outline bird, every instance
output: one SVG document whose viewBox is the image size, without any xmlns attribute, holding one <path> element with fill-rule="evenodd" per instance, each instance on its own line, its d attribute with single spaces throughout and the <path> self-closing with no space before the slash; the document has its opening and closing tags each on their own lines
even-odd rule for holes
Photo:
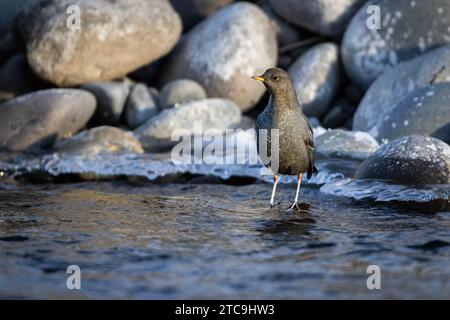
<svg viewBox="0 0 450 320">
<path fill-rule="evenodd" d="M 262 76 L 252 76 L 254 80 L 261 81 L 270 93 L 270 98 L 266 107 L 259 115 L 256 120 L 257 144 L 258 153 L 261 159 L 260 130 L 266 130 L 267 136 L 265 150 L 270 151 L 273 143 L 274 133 L 278 133 L 278 163 L 274 165 L 272 162 L 274 158 L 270 152 L 266 155 L 272 160 L 268 163 L 263 163 L 272 170 L 274 181 L 270 205 L 270 209 L 275 207 L 275 196 L 280 174 L 287 175 L 296 175 L 298 179 L 295 200 L 289 208 L 292 209 L 296 208 L 300 210 L 298 199 L 300 189 L 303 176 L 306 172 L 308 180 L 311 178 L 313 173 L 318 171 L 314 165 L 315 154 L 314 137 L 312 128 L 298 100 L 296 91 L 290 78 L 288 73 L 282 69 L 278 68 L 269 68 Z"/>
</svg>

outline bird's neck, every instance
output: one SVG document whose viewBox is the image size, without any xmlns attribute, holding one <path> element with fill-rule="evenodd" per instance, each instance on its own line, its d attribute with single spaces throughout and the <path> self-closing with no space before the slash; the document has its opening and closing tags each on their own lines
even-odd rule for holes
<svg viewBox="0 0 450 320">
<path fill-rule="evenodd" d="M 281 109 L 299 109 L 302 111 L 302 109 L 298 101 L 297 95 L 295 90 L 292 86 L 287 88 L 280 88 L 275 91 L 271 92 L 271 97 L 273 102 L 272 105 L 273 105 L 275 109 L 280 109 L 279 111 L 281 111 Z M 274 110 L 277 111 L 279 110 Z"/>
</svg>

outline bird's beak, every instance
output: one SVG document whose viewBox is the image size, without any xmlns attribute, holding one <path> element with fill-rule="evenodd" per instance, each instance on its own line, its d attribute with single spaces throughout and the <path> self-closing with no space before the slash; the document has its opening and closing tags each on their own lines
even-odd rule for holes
<svg viewBox="0 0 450 320">
<path fill-rule="evenodd" d="M 264 78 L 261 76 L 253 76 L 252 79 L 263 82 L 265 82 L 265 78 Z"/>
</svg>

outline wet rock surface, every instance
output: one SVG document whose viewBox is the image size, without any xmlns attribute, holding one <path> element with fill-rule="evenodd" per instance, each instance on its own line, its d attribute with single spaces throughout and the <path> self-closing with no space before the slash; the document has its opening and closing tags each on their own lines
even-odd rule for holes
<svg viewBox="0 0 450 320">
<path fill-rule="evenodd" d="M 413 135 L 397 139 L 382 147 L 360 165 L 355 174 L 355 179 L 372 179 L 392 181 L 405 185 L 450 184 L 450 146 L 440 140 L 429 137 L 417 135 Z"/>
<path fill-rule="evenodd" d="M 394 1 L 385 0 L 369 1 L 360 9 L 353 19 L 345 34 L 342 45 L 343 63 L 348 74 L 355 84 L 363 88 L 368 88 L 375 79 L 386 70 L 403 61 L 409 60 L 430 50 L 450 42 L 450 29 L 448 28 L 450 19 L 450 4 L 447 0 L 425 1 L 398 0 Z M 381 13 L 380 28 L 368 28 L 367 24 L 372 22 L 374 13 L 368 14 L 367 10 L 370 5 L 378 5 Z"/>
<path fill-rule="evenodd" d="M 276 65 L 277 55 L 276 35 L 273 27 L 265 13 L 253 3 L 239 2 L 226 7 L 199 24 L 192 30 L 187 35 L 180 43 L 163 69 L 160 81 L 164 84 L 176 79 L 187 78 L 198 82 L 204 87 L 209 97 L 216 97 L 225 98 L 235 101 L 244 112 L 254 106 L 264 94 L 264 87 L 249 77 L 262 73 L 267 69 Z"/>
<path fill-rule="evenodd" d="M 384 123 L 396 104 L 415 91 L 434 84 L 450 81 L 450 46 L 444 46 L 406 62 L 401 63 L 395 67 L 385 72 L 374 82 L 366 93 L 355 114 L 353 124 L 353 129 L 360 131 L 367 131 L 377 139 L 380 134 L 380 126 Z"/>
<path fill-rule="evenodd" d="M 181 20 L 168 1 L 164 0 L 124 0 L 119 3 L 105 0 L 81 0 L 76 2 L 80 9 L 79 16 L 83 24 L 79 29 L 67 27 L 68 16 L 66 12 L 68 7 L 74 4 L 72 0 L 40 0 L 33 3 L 22 10 L 16 18 L 16 25 L 26 45 L 28 61 L 35 72 L 42 78 L 60 86 L 71 86 L 90 82 L 111 80 L 121 77 L 130 72 L 159 58 L 169 52 L 176 43 L 181 33 Z"/>
<path fill-rule="evenodd" d="M 88 92 L 82 90 L 72 89 L 49 89 L 31 93 L 11 100 L 0 105 L 0 149 L 4 149 L 12 151 L 24 151 L 31 148 L 51 146 L 54 141 L 60 138 L 73 134 L 83 127 L 93 115 L 96 105 L 96 101 L 94 96 Z"/>
<path fill-rule="evenodd" d="M 442 136 L 443 140 L 448 140 L 448 136 L 444 136 L 445 128 L 450 122 L 450 84 L 446 83 L 441 83 L 436 85 L 424 88 L 413 92 L 406 98 L 393 107 L 383 123 L 380 127 L 380 133 L 378 137 L 381 141 L 391 141 L 397 138 L 415 134 Z"/>
</svg>

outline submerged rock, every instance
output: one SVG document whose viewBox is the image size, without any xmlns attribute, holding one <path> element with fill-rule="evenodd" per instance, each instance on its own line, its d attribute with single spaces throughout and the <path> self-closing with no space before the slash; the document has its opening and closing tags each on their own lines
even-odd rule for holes
<svg viewBox="0 0 450 320">
<path fill-rule="evenodd" d="M 95 124 L 103 125 L 104 124 L 108 125 L 117 124 L 119 121 L 123 112 L 127 98 L 130 89 L 128 83 L 116 81 L 118 82 L 110 82 L 104 83 L 98 82 L 86 84 L 81 88 L 92 93 L 95 95 L 97 102 L 97 108 L 92 121 Z"/>
<path fill-rule="evenodd" d="M 211 15 L 220 9 L 224 7 L 235 0 L 170 0 L 174 8 L 180 15 L 182 19 L 183 23 L 183 30 L 187 30 L 192 28 L 196 24 L 205 18 Z"/>
<path fill-rule="evenodd" d="M 333 43 L 324 43 L 313 47 L 295 61 L 289 69 L 289 74 L 293 81 L 297 93 L 298 99 L 306 115 L 312 117 L 321 117 L 325 112 L 339 88 L 340 82 L 339 49 L 337 45 Z"/>
<path fill-rule="evenodd" d="M 288 21 L 293 23 L 299 26 L 324 35 L 339 35 L 343 32 L 352 16 L 364 2 L 365 0 L 284 0 L 269 0 L 270 4 L 277 13 Z"/>
<path fill-rule="evenodd" d="M 378 139 L 381 133 L 380 128 L 386 120 L 395 105 L 412 93 L 422 88 L 442 82 L 450 81 L 450 46 L 444 46 L 408 61 L 401 63 L 395 67 L 386 71 L 374 82 L 366 93 L 355 114 L 353 124 L 353 130 L 369 132 L 373 136 Z"/>
<path fill-rule="evenodd" d="M 159 113 L 158 105 L 150 90 L 146 85 L 142 84 L 137 84 L 132 86 L 126 105 L 125 110 L 125 119 L 126 123 L 129 128 L 133 129 L 141 125 L 157 114 Z"/>
<path fill-rule="evenodd" d="M 264 93 L 265 89 L 261 84 L 253 80 L 251 76 L 261 74 L 267 69 L 276 65 L 277 57 L 277 47 L 275 31 L 269 19 L 259 7 L 253 4 L 245 2 L 238 2 L 222 9 L 212 16 L 200 23 L 185 36 L 182 40 L 162 70 L 160 82 L 164 84 L 177 79 L 186 78 L 196 81 L 204 87 L 209 97 L 217 97 L 230 99 L 237 103 L 244 112 L 256 104 Z"/>
<path fill-rule="evenodd" d="M 389 141 L 401 137 L 415 134 L 428 135 L 433 135 L 450 123 L 450 83 L 441 83 L 433 86 L 423 88 L 413 92 L 406 98 L 393 107 L 381 126 L 380 127 L 378 139 L 381 141 Z"/>
<path fill-rule="evenodd" d="M 83 155 L 81 154 L 89 155 L 103 153 L 124 153 L 128 152 L 137 153 L 144 153 L 140 143 L 131 132 L 114 127 L 106 126 L 100 126 L 79 133 L 70 139 L 62 141 L 56 144 L 55 148 L 58 153 Z"/>
<path fill-rule="evenodd" d="M 13 99 L 0 105 L 0 149 L 5 149 L 11 151 L 24 151 L 30 148 L 50 146 L 56 140 L 63 137 L 69 136 L 76 132 L 86 124 L 93 114 L 95 110 L 96 102 L 95 97 L 90 93 L 83 90 L 71 89 L 50 89 L 35 92 Z"/>
<path fill-rule="evenodd" d="M 450 183 L 450 146 L 443 142 L 437 139 L 429 137 L 416 135 L 399 138 L 382 147 L 360 165 L 355 174 L 355 179 L 372 179 L 392 181 L 400 184 L 411 185 L 446 184 Z"/>
<path fill-rule="evenodd" d="M 450 16 L 450 2 L 446 0 L 420 1 L 405 0 L 379 0 L 367 2 L 354 17 L 345 34 L 342 45 L 342 53 L 343 63 L 348 74 L 354 83 L 365 90 L 384 71 L 396 65 L 400 62 L 405 61 L 436 47 L 450 42 L 450 30 L 449 26 Z M 374 4 L 380 7 L 381 28 L 368 28 L 367 25 L 373 15 L 367 13 L 367 7 Z"/>
<path fill-rule="evenodd" d="M 35 72 L 42 78 L 60 86 L 71 86 L 90 82 L 107 81 L 119 78 L 130 72 L 159 58 L 169 52 L 176 43 L 181 33 L 181 20 L 168 1 L 164 0 L 123 0 L 119 1 L 99 0 L 38 0 L 23 9 L 16 18 L 16 26 L 26 45 L 28 61 Z M 76 29 L 76 11 L 67 14 L 68 8 L 75 4 L 79 7 L 80 28 Z"/>
<path fill-rule="evenodd" d="M 337 129 L 328 131 L 315 138 L 316 152 L 318 158 L 322 157 L 327 158 L 343 158 L 359 160 L 364 160 L 379 148 L 378 142 L 368 134 L 364 132 L 354 132 Z"/>
<path fill-rule="evenodd" d="M 170 108 L 177 104 L 180 104 L 192 101 L 207 99 L 206 93 L 202 86 L 196 82 L 188 79 L 181 79 L 170 82 L 162 88 L 158 99 L 161 110 Z"/>
<path fill-rule="evenodd" d="M 177 129 L 181 136 L 186 133 L 191 134 L 197 133 L 201 134 L 203 132 L 193 132 L 197 123 L 201 131 L 208 129 L 217 129 L 221 132 L 228 128 L 232 128 L 241 121 L 241 113 L 238 106 L 230 100 L 220 99 L 215 98 L 189 102 L 178 106 L 178 107 L 165 110 L 135 130 L 135 134 L 141 142 L 144 148 L 150 150 L 167 149 L 179 141 L 171 141 L 172 133 Z"/>
</svg>

